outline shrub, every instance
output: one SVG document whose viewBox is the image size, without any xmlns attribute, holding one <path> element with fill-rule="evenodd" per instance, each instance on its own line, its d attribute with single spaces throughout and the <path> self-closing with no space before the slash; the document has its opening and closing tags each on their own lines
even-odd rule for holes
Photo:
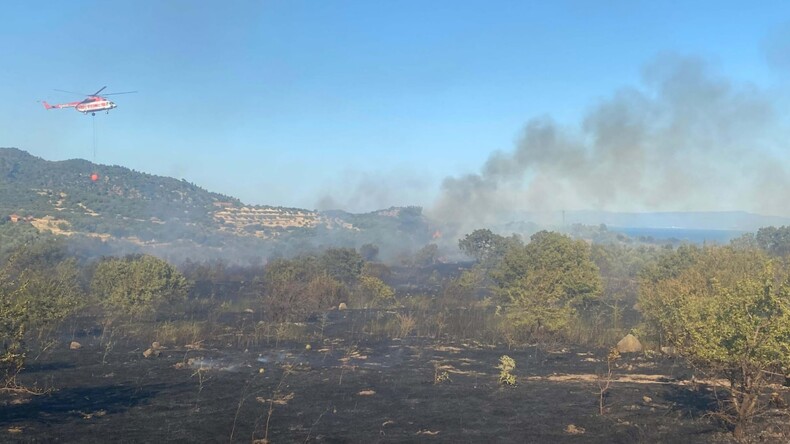
<svg viewBox="0 0 790 444">
<path fill-rule="evenodd" d="M 394 290 L 380 279 L 376 277 L 368 276 L 361 276 L 353 294 L 352 306 L 356 308 L 382 308 L 394 306 L 396 302 Z"/>
<path fill-rule="evenodd" d="M 499 383 L 507 385 L 515 385 L 516 381 L 516 377 L 511 373 L 516 367 L 515 361 L 507 355 L 500 356 L 499 364 L 496 368 L 500 370 L 499 379 Z"/>
<path fill-rule="evenodd" d="M 163 305 L 185 300 L 189 286 L 185 277 L 174 267 L 162 260 L 152 256 L 143 255 L 141 256 L 128 256 L 124 258 L 110 258 L 102 260 L 96 267 L 91 284 L 92 291 L 96 298 L 115 315 L 127 316 L 134 318 L 151 315 L 157 312 Z"/>
<path fill-rule="evenodd" d="M 696 367 L 714 377 L 724 378 L 729 381 L 729 399 L 721 406 L 720 417 L 732 425 L 734 433 L 739 440 L 743 437 L 745 427 L 760 410 L 760 394 L 770 381 L 770 374 L 783 374 L 790 366 L 790 278 L 790 267 L 758 250 L 723 247 L 708 247 L 700 250 L 682 250 L 669 254 L 656 266 L 646 272 L 641 282 L 640 305 L 647 323 L 660 334 L 666 344 L 673 346 Z"/>
</svg>

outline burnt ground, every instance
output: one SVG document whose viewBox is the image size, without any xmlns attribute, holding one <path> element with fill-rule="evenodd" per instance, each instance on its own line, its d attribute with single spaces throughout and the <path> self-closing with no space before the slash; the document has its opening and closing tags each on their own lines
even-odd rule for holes
<svg viewBox="0 0 790 444">
<path fill-rule="evenodd" d="M 424 338 L 349 340 L 336 337 L 310 341 L 311 349 L 303 342 L 271 342 L 242 348 L 225 336 L 204 342 L 199 350 L 168 344 L 159 357 L 143 358 L 143 352 L 151 343 L 132 338 L 117 342 L 108 352 L 96 331 L 76 336 L 84 348 L 69 351 L 70 337 L 28 365 L 19 378 L 24 385 L 52 388 L 47 394 L 6 393 L 0 396 L 0 442 L 250 442 L 268 437 L 271 442 L 371 443 L 376 442 L 534 442 L 539 443 L 730 442 L 730 434 L 708 414 L 717 406 L 712 392 L 707 385 L 689 382 L 693 373 L 673 359 L 626 356 L 617 361 L 613 381 L 605 399 L 606 413 L 599 415 L 599 377 L 606 371 L 605 350 L 559 349 L 544 351 L 535 347 L 513 349 L 470 343 L 448 343 Z M 762 442 L 787 442 L 782 418 L 767 419 L 756 425 L 755 438 Z M 501 386 L 495 366 L 504 353 L 516 361 L 516 386 Z M 338 314 L 332 322 L 337 326 L 349 321 L 349 314 Z"/>
</svg>

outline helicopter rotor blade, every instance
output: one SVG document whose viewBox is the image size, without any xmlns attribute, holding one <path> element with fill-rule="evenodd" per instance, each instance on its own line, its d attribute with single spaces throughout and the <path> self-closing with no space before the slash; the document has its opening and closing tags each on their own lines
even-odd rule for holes
<svg viewBox="0 0 790 444">
<path fill-rule="evenodd" d="M 120 92 L 103 94 L 103 96 L 116 95 L 123 94 L 138 93 L 138 91 L 129 91 L 125 92 Z"/>
<path fill-rule="evenodd" d="M 54 91 L 63 92 L 77 95 L 82 96 L 87 96 L 87 94 L 70 91 L 63 90 L 59 89 L 54 89 Z"/>
<path fill-rule="evenodd" d="M 94 96 L 98 96 L 100 92 L 104 90 L 107 87 L 105 86 L 103 87 L 93 94 L 91 95 Z"/>
</svg>

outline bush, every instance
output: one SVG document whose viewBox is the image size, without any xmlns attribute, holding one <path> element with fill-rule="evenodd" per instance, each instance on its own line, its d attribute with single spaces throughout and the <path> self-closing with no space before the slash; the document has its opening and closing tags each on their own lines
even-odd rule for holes
<svg viewBox="0 0 790 444">
<path fill-rule="evenodd" d="M 722 406 L 719 416 L 731 424 L 737 439 L 743 437 L 745 427 L 760 410 L 761 405 L 760 394 L 769 383 L 770 374 L 784 374 L 790 366 L 790 278 L 790 267 L 756 249 L 735 249 L 727 247 L 709 247 L 702 249 L 685 249 L 669 254 L 656 266 L 646 272 L 641 282 L 640 305 L 646 321 L 663 339 L 665 344 L 673 346 L 694 365 L 711 376 L 729 380 L 729 398 Z"/>
<path fill-rule="evenodd" d="M 335 306 L 346 296 L 347 290 L 343 283 L 331 276 L 325 271 L 321 269 L 319 262 L 311 257 L 304 257 L 290 260 L 276 260 L 268 265 L 264 273 L 264 290 L 263 299 L 264 311 L 270 320 L 277 322 L 301 321 L 313 312 Z"/>
<path fill-rule="evenodd" d="M 353 293 L 352 307 L 357 308 L 384 308 L 394 306 L 396 302 L 394 290 L 380 279 L 376 277 L 368 276 L 362 276 L 359 281 Z"/>
<path fill-rule="evenodd" d="M 189 286 L 187 280 L 177 269 L 161 259 L 149 255 L 133 256 L 122 258 L 110 258 L 102 260 L 96 267 L 91 284 L 92 293 L 114 315 L 135 318 L 152 315 L 164 305 L 185 300 Z"/>
</svg>

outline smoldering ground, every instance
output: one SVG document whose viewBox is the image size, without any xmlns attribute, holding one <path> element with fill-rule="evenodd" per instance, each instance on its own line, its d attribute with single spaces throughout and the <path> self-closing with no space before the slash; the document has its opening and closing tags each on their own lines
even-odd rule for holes
<svg viewBox="0 0 790 444">
<path fill-rule="evenodd" d="M 459 235 L 472 229 L 510 221 L 525 213 L 586 209 L 613 211 L 681 211 L 744 210 L 773 215 L 788 215 L 782 197 L 790 181 L 781 150 L 784 131 L 779 121 L 777 105 L 768 92 L 753 85 L 727 79 L 701 58 L 666 54 L 657 57 L 643 68 L 641 86 L 623 88 L 593 106 L 577 126 L 569 127 L 558 124 L 549 117 L 534 118 L 527 123 L 513 150 L 493 152 L 477 173 L 444 178 L 438 199 L 428 211 L 432 218 L 459 226 Z"/>
</svg>

